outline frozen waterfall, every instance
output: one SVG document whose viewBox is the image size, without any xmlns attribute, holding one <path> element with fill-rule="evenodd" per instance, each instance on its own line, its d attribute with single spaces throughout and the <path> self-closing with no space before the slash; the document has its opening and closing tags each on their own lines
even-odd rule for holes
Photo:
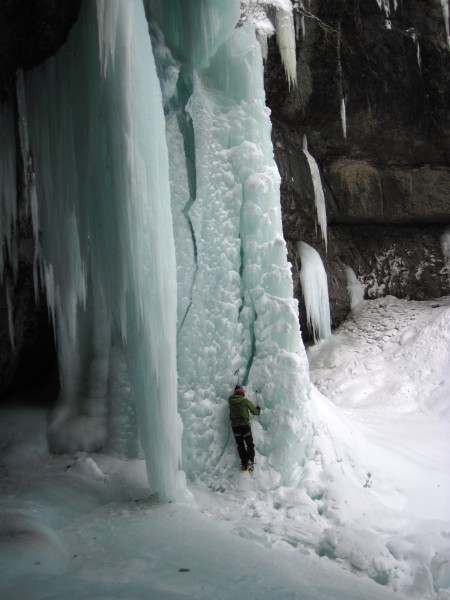
<svg viewBox="0 0 450 600">
<path fill-rule="evenodd" d="M 150 488 L 164 500 L 174 497 L 178 452 L 176 348 L 176 272 L 162 100 L 142 1 L 83 2 L 81 15 L 66 45 L 58 54 L 26 77 L 26 103 L 30 150 L 35 172 L 39 211 L 41 279 L 45 282 L 49 304 L 55 320 L 61 381 L 61 398 L 49 422 L 50 446 L 59 451 L 93 450 L 106 446 L 135 453 L 136 421 L 139 425 L 140 441 L 147 465 Z"/>
<path fill-rule="evenodd" d="M 82 3 L 81 14 L 64 47 L 39 68 L 17 79 L 21 150 L 26 160 L 27 193 L 33 213 L 36 249 L 36 287 L 44 286 L 56 333 L 61 385 L 60 397 L 49 421 L 49 445 L 58 452 L 93 451 L 104 448 L 130 456 L 145 454 L 150 489 L 163 501 L 175 498 L 183 482 L 182 467 L 191 478 L 213 478 L 216 470 L 233 474 L 238 457 L 229 435 L 227 399 L 233 388 L 237 369 L 251 399 L 258 392 L 263 411 L 255 431 L 262 488 L 294 484 L 299 481 L 304 463 L 311 457 L 312 423 L 309 401 L 310 387 L 307 361 L 301 339 L 286 248 L 282 233 L 278 172 L 273 158 L 269 112 L 265 105 L 261 49 L 251 22 L 235 28 L 240 16 L 240 1 L 97 0 Z M 0 115 L 9 143 L 0 156 L 2 207 L 2 237 L 11 245 L 9 224 L 14 222 L 15 176 L 14 124 L 11 108 L 3 105 Z"/>
</svg>

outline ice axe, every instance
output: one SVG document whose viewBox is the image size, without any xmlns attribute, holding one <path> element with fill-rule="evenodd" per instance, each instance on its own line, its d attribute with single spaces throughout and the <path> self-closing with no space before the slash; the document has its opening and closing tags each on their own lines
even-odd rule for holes
<svg viewBox="0 0 450 600">
<path fill-rule="evenodd" d="M 237 384 L 235 385 L 239 385 L 239 374 L 240 368 L 238 368 L 234 373 L 234 375 L 237 375 Z"/>
</svg>

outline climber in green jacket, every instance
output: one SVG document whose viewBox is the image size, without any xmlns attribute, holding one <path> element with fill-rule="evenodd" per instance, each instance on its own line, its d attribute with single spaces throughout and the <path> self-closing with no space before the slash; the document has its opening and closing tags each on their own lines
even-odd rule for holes
<svg viewBox="0 0 450 600">
<path fill-rule="evenodd" d="M 259 405 L 256 406 L 245 397 L 245 391 L 237 384 L 233 394 L 228 398 L 232 430 L 235 438 L 241 463 L 241 470 L 253 470 L 255 450 L 250 424 L 250 414 L 259 415 L 261 410 Z"/>
</svg>

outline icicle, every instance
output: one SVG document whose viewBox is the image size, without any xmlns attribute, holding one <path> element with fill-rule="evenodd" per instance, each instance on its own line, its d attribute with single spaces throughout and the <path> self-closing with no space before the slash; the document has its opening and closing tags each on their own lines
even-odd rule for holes
<svg viewBox="0 0 450 600">
<path fill-rule="evenodd" d="M 11 102 L 0 103 L 0 128 L 2 139 L 0 145 L 0 281 L 3 280 L 5 249 L 9 256 L 12 260 L 11 235 L 15 228 L 17 214 L 16 201 L 16 147 L 14 129 L 14 110 Z"/>
<path fill-rule="evenodd" d="M 387 17 L 389 17 L 390 13 L 390 0 L 377 0 L 377 3 L 381 11 L 382 9 Z"/>
<path fill-rule="evenodd" d="M 131 389 L 123 384 L 123 404 L 135 403 L 141 444 L 146 460 L 150 488 L 163 500 L 174 499 L 178 447 L 176 348 L 176 271 L 162 99 L 142 0 L 102 0 L 82 4 L 82 12 L 64 47 L 54 57 L 25 76 L 30 144 L 33 153 L 41 241 L 41 272 L 45 281 L 50 313 L 56 325 L 62 394 L 49 422 L 49 442 L 57 451 L 94 450 L 107 443 L 114 447 L 113 431 L 108 431 L 108 378 L 112 376 L 108 358 L 113 333 L 122 341 Z"/>
<path fill-rule="evenodd" d="M 363 301 L 364 297 L 364 289 L 361 283 L 357 278 L 355 273 L 351 267 L 345 266 L 346 277 L 347 281 L 347 289 L 349 294 L 350 302 L 350 308 L 353 309 Z"/>
<path fill-rule="evenodd" d="M 341 100 L 341 121 L 343 136 L 345 140 L 347 137 L 346 113 L 346 105 L 345 100 L 343 97 Z"/>
<path fill-rule="evenodd" d="M 441 0 L 441 4 L 445 26 L 449 48 L 450 48 L 450 17 L 449 4 L 449 0 Z"/>
<path fill-rule="evenodd" d="M 315 204 L 317 219 L 321 229 L 323 239 L 325 244 L 325 248 L 327 251 L 327 223 L 325 199 L 321 180 L 319 168 L 315 159 L 308 151 L 307 137 L 304 134 L 302 148 L 307 159 L 311 174 L 314 191 Z"/>
<path fill-rule="evenodd" d="M 39 278 L 38 274 L 39 266 L 39 225 L 38 206 L 35 179 L 34 166 L 30 149 L 26 100 L 25 83 L 23 71 L 19 70 L 16 75 L 16 90 L 18 113 L 19 132 L 21 151 L 23 170 L 23 181 L 25 193 L 29 203 L 26 206 L 31 208 L 31 218 L 34 237 L 33 277 L 35 297 L 36 301 L 39 294 Z"/>
<path fill-rule="evenodd" d="M 285 70 L 289 86 L 289 90 L 297 85 L 296 41 L 294 22 L 292 8 L 291 0 L 285 0 L 287 1 L 276 5 L 275 20 L 275 26 L 277 39 L 277 43 Z"/>
<path fill-rule="evenodd" d="M 11 278 L 9 276 L 6 280 L 6 299 L 7 303 L 8 323 L 9 334 L 11 347 L 14 354 L 15 349 L 14 330 L 14 317 L 13 294 Z"/>
<path fill-rule="evenodd" d="M 441 271 L 441 273 L 446 273 L 450 284 L 450 227 L 448 227 L 441 236 L 441 246 L 443 257 L 444 266 Z"/>
<path fill-rule="evenodd" d="M 297 242 L 297 248 L 301 261 L 300 279 L 307 315 L 307 319 L 308 327 L 312 333 L 315 342 L 320 339 L 325 339 L 331 336 L 331 328 L 327 276 L 322 260 L 318 252 L 312 247 L 304 242 Z"/>
</svg>

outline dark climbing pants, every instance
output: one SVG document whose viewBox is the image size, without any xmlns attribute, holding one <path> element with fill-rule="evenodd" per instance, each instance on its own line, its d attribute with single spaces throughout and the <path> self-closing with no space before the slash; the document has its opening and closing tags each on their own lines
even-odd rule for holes
<svg viewBox="0 0 450 600">
<path fill-rule="evenodd" d="M 240 426 L 232 427 L 232 429 L 235 439 L 237 445 L 238 451 L 242 466 L 246 467 L 249 462 L 253 463 L 255 456 L 255 448 L 253 440 L 252 435 L 251 429 L 249 425 Z"/>
</svg>

